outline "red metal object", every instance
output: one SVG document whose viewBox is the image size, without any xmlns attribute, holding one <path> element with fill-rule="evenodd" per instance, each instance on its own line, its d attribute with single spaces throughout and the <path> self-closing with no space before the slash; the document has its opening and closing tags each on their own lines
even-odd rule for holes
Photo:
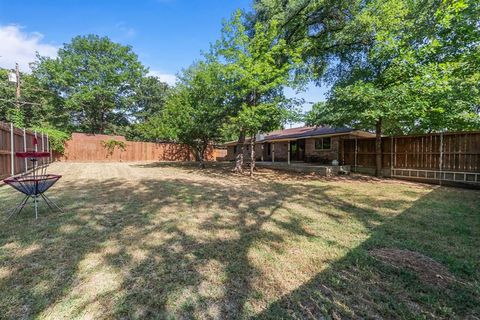
<svg viewBox="0 0 480 320">
<path fill-rule="evenodd" d="M 50 152 L 37 152 L 33 151 L 31 152 L 16 152 L 15 155 L 16 157 L 21 158 L 49 158 L 50 156 Z"/>
<path fill-rule="evenodd" d="M 26 176 L 10 177 L 2 180 L 7 184 L 26 195 L 35 196 L 45 192 L 55 183 L 61 178 L 61 175 L 49 174 L 44 175 L 40 175 L 35 177 L 31 176 Z"/>
<path fill-rule="evenodd" d="M 36 173 L 37 169 L 36 163 L 38 158 L 46 158 L 50 157 L 50 152 L 40 152 L 33 151 L 29 152 L 18 152 L 14 155 L 19 158 L 27 158 L 33 163 L 31 174 L 19 176 L 10 177 L 3 180 L 4 182 L 25 195 L 22 201 L 14 208 L 9 213 L 8 219 L 16 213 L 20 213 L 30 198 L 32 198 L 34 203 L 36 219 L 38 218 L 38 199 L 42 198 L 51 210 L 57 209 L 61 212 L 63 212 L 61 208 L 46 196 L 44 193 L 58 181 L 61 177 L 61 175 L 50 174 L 46 174 L 46 167 L 44 166 L 41 174 Z"/>
</svg>

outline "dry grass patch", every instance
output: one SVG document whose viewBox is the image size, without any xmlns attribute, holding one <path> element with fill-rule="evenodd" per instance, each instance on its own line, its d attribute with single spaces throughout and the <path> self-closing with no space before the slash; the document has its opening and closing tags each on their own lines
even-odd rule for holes
<svg viewBox="0 0 480 320">
<path fill-rule="evenodd" d="M 447 268 L 434 260 L 422 254 L 408 250 L 382 248 L 373 250 L 369 253 L 382 262 L 387 264 L 395 268 L 404 268 L 412 270 L 418 276 L 419 280 L 427 284 L 438 286 L 442 288 L 446 288 L 456 281 L 455 277 L 449 272 Z"/>
</svg>

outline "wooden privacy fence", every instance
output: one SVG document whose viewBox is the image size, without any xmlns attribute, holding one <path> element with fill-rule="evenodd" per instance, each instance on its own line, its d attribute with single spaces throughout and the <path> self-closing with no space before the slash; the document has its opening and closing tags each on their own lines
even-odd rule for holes
<svg viewBox="0 0 480 320">
<path fill-rule="evenodd" d="M 0 179 L 10 176 L 27 172 L 31 167 L 31 162 L 26 159 L 23 159 L 15 157 L 15 152 L 34 151 L 50 151 L 48 136 L 37 132 L 16 128 L 11 124 L 0 122 Z M 50 161 L 50 159 L 39 159 L 39 166 Z M 34 145 L 34 137 L 36 137 L 38 142 L 36 148 Z"/>
<path fill-rule="evenodd" d="M 437 133 L 421 135 L 382 137 L 382 167 L 384 172 L 392 176 L 408 178 L 415 178 L 431 180 L 443 180 L 465 182 L 480 183 L 480 132 L 462 132 L 458 133 Z M 375 138 L 343 140 L 340 157 L 343 163 L 350 165 L 355 169 L 375 168 Z"/>
<path fill-rule="evenodd" d="M 195 156 L 187 145 L 172 143 L 156 143 L 146 142 L 126 141 L 124 137 L 120 136 L 94 135 L 79 133 L 74 133 L 71 140 L 67 141 L 65 145 L 65 151 L 63 155 L 57 155 L 56 159 L 62 161 L 87 162 L 117 162 L 122 161 L 126 162 L 145 161 L 191 161 L 195 160 Z M 104 142 L 112 139 L 123 142 L 126 145 L 124 150 L 118 146 L 111 152 L 104 146 Z M 216 153 L 211 145 L 207 151 L 206 160 L 215 160 Z"/>
</svg>

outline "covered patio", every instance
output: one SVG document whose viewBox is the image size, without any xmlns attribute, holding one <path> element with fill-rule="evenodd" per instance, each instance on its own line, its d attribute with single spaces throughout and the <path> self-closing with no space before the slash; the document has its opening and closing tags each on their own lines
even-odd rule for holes
<svg viewBox="0 0 480 320">
<path fill-rule="evenodd" d="M 350 167 L 342 167 L 343 151 L 343 140 L 354 140 L 366 138 L 372 138 L 374 135 L 368 132 L 346 128 L 322 127 L 301 127 L 274 131 L 264 135 L 257 135 L 255 145 L 255 159 L 260 167 L 262 165 L 274 168 L 287 168 L 292 165 L 292 171 L 306 171 L 337 172 L 350 171 Z M 227 150 L 227 154 L 226 159 L 232 161 L 234 160 L 239 150 L 239 146 L 236 140 L 226 144 Z M 246 138 L 243 156 L 249 162 L 251 155 L 251 141 Z"/>
</svg>

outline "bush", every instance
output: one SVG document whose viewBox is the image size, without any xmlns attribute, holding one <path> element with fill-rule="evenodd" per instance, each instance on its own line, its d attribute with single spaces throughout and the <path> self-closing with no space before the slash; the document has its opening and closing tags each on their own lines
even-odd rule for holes
<svg viewBox="0 0 480 320">
<path fill-rule="evenodd" d="M 64 132 L 53 128 L 43 127 L 32 127 L 34 128 L 30 128 L 30 130 L 34 130 L 41 133 L 48 134 L 50 145 L 51 150 L 55 152 L 57 152 L 63 154 L 65 149 L 65 142 L 70 139 L 70 134 Z"/>
<path fill-rule="evenodd" d="M 118 147 L 118 149 L 124 151 L 126 150 L 126 146 L 125 142 L 116 140 L 114 139 L 108 139 L 110 140 L 106 140 L 102 141 L 102 144 L 105 149 L 107 149 L 108 152 L 110 156 L 112 155 L 116 147 Z"/>
</svg>

